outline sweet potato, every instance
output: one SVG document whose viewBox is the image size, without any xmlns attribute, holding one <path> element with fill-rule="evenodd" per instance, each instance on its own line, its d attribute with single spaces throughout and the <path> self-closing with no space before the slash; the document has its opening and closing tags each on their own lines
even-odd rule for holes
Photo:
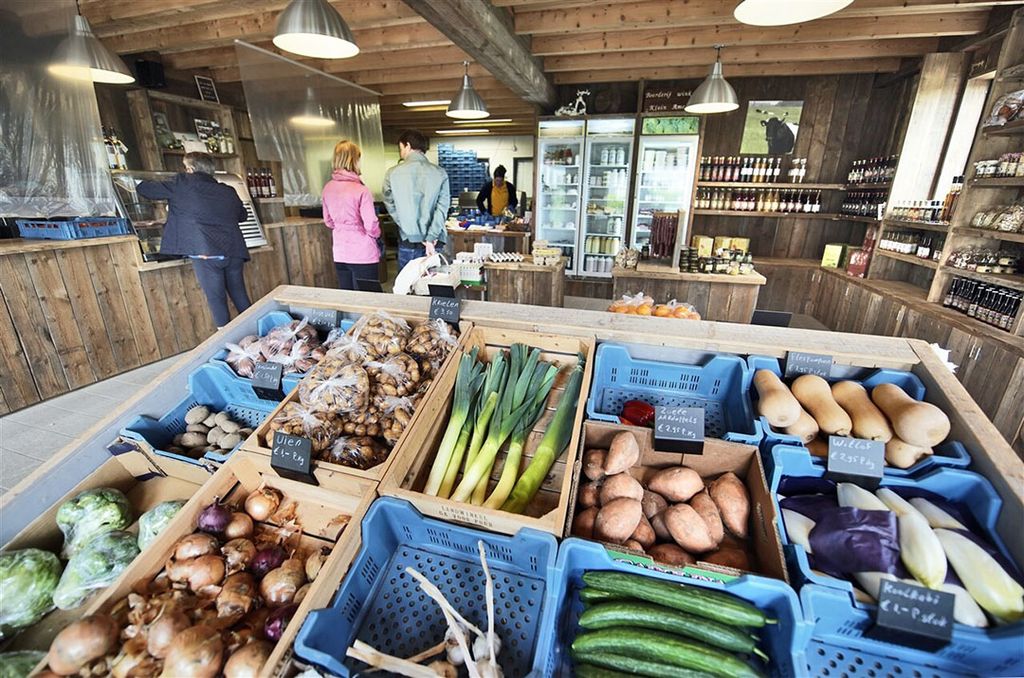
<svg viewBox="0 0 1024 678">
<path fill-rule="evenodd" d="M 704 483 L 697 472 L 687 467 L 680 466 L 666 468 L 656 473 L 650 480 L 648 484 L 648 489 L 661 495 L 669 502 L 686 502 L 694 495 L 704 489 Z"/>
<path fill-rule="evenodd" d="M 578 505 L 587 508 L 600 505 L 600 482 L 590 482 L 581 485 L 577 495 L 577 501 Z"/>
<path fill-rule="evenodd" d="M 662 543 L 649 548 L 647 552 L 655 561 L 675 566 L 685 566 L 695 563 L 694 557 L 675 544 L 669 543 Z"/>
<path fill-rule="evenodd" d="M 620 497 L 602 506 L 598 511 L 594 526 L 594 536 L 601 540 L 617 543 L 621 543 L 630 538 L 643 516 L 640 501 L 626 497 Z"/>
<path fill-rule="evenodd" d="M 649 490 L 644 490 L 643 496 L 641 500 L 644 515 L 649 519 L 664 510 L 668 506 L 668 502 L 660 495 Z"/>
<path fill-rule="evenodd" d="M 639 446 L 633 434 L 626 430 L 615 435 L 610 445 L 604 461 L 604 471 L 606 475 L 611 475 L 624 472 L 637 463 L 640 453 Z"/>
<path fill-rule="evenodd" d="M 639 523 L 631 536 L 632 539 L 640 543 L 646 548 L 654 544 L 656 540 L 656 536 L 652 526 L 646 517 L 642 516 Z"/>
<path fill-rule="evenodd" d="M 577 513 L 574 518 L 572 526 L 572 535 L 586 539 L 593 539 L 594 525 L 599 510 L 595 507 L 591 507 Z"/>
<path fill-rule="evenodd" d="M 640 483 L 627 473 L 618 473 L 618 474 L 606 476 L 600 488 L 599 503 L 603 505 L 621 497 L 626 497 L 640 501 L 643 497 L 644 492 Z"/>
<path fill-rule="evenodd" d="M 714 502 L 705 490 L 691 497 L 690 505 L 701 517 L 707 525 L 710 535 L 718 546 L 724 537 L 724 529 L 720 513 Z"/>
<path fill-rule="evenodd" d="M 599 480 L 605 476 L 604 466 L 607 450 L 601 449 L 591 449 L 584 452 L 582 468 L 584 474 L 589 480 L 594 481 Z"/>
<path fill-rule="evenodd" d="M 672 537 L 665 524 L 664 515 L 664 511 L 662 511 L 650 518 L 649 521 L 653 529 L 658 540 L 668 542 L 672 541 Z"/>
<path fill-rule="evenodd" d="M 701 558 L 703 561 L 735 569 L 748 571 L 751 569 L 749 556 L 744 550 L 733 548 L 720 548 L 713 553 Z"/>
<path fill-rule="evenodd" d="M 714 549 L 717 544 L 711 535 L 705 522 L 697 512 L 689 504 L 677 504 L 670 507 L 663 513 L 665 524 L 673 539 L 680 547 L 692 553 L 703 553 Z"/>
<path fill-rule="evenodd" d="M 746 489 L 741 480 L 733 472 L 727 472 L 711 483 L 709 487 L 709 493 L 720 513 L 725 526 L 730 532 L 739 537 L 744 538 L 748 535 L 748 523 L 750 511 L 750 499 Z"/>
<path fill-rule="evenodd" d="M 628 539 L 622 544 L 627 548 L 637 551 L 641 552 L 645 552 L 643 545 L 637 541 L 633 539 Z"/>
</svg>

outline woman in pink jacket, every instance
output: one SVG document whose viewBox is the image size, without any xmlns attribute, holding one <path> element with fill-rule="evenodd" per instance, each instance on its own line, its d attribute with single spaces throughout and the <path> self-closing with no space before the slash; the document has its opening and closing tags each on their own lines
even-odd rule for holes
<svg viewBox="0 0 1024 678">
<path fill-rule="evenodd" d="M 377 240 L 381 233 L 374 207 L 373 195 L 360 179 L 360 163 L 361 151 L 357 145 L 347 140 L 337 142 L 334 150 L 332 179 L 325 185 L 322 195 L 323 215 L 326 226 L 333 231 L 333 256 L 340 289 L 357 290 L 356 280 L 368 280 L 377 281 L 380 256 Z"/>
</svg>

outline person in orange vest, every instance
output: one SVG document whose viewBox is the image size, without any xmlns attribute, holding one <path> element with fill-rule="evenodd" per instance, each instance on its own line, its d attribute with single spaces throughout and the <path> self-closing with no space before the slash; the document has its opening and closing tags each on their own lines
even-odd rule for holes
<svg viewBox="0 0 1024 678">
<path fill-rule="evenodd" d="M 493 180 L 485 183 L 482 187 L 477 197 L 477 204 L 480 211 L 491 216 L 501 216 L 506 208 L 514 211 L 518 203 L 514 185 L 505 180 L 506 170 L 504 166 L 500 165 L 494 170 Z"/>
</svg>

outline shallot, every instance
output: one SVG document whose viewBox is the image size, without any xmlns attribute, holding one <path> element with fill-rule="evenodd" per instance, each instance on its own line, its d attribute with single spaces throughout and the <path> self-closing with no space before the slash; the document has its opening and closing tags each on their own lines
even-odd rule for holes
<svg viewBox="0 0 1024 678">
<path fill-rule="evenodd" d="M 216 599 L 217 616 L 222 617 L 242 616 L 252 610 L 256 603 L 256 581 L 252 574 L 245 572 L 238 572 L 228 576 Z"/>
<path fill-rule="evenodd" d="M 225 557 L 227 566 L 227 572 L 231 574 L 238 571 L 247 569 L 258 552 L 253 542 L 245 538 L 237 538 L 230 541 L 221 548 L 221 553 Z"/>
<path fill-rule="evenodd" d="M 305 562 L 305 570 L 306 576 L 309 581 L 315 580 L 326 559 L 329 554 L 327 547 L 322 547 L 310 553 Z"/>
<path fill-rule="evenodd" d="M 225 573 L 225 562 L 223 558 L 216 555 L 208 554 L 197 558 L 169 563 L 166 568 L 167 575 L 172 582 L 186 582 L 191 590 L 198 593 L 202 589 L 206 587 L 220 584 L 223 580 Z"/>
</svg>

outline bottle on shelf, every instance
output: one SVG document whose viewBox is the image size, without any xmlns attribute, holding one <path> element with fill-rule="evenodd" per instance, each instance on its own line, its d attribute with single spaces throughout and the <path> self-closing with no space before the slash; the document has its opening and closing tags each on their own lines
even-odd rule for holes
<svg viewBox="0 0 1024 678">
<path fill-rule="evenodd" d="M 988 324 L 1004 330 L 1011 330 L 1020 311 L 1023 294 L 1019 291 L 970 279 L 957 277 L 953 279 L 943 299 L 943 306 L 955 309 Z"/>
</svg>

